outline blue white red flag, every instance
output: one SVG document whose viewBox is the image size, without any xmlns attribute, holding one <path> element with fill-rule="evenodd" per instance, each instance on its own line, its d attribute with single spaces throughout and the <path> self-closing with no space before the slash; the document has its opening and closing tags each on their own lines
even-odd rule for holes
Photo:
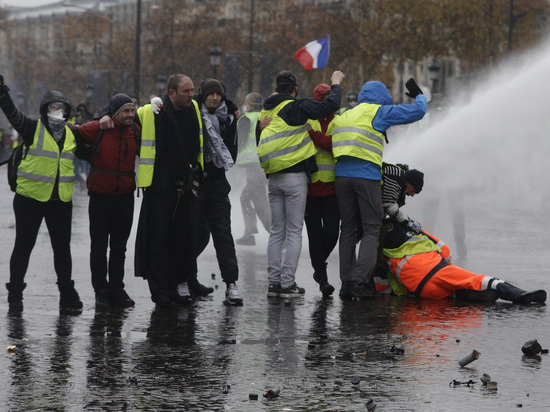
<svg viewBox="0 0 550 412">
<path fill-rule="evenodd" d="M 328 35 L 325 37 L 308 43 L 294 54 L 297 61 L 301 63 L 305 70 L 309 70 L 317 68 L 325 68 L 328 62 L 330 51 L 330 36 Z"/>
</svg>

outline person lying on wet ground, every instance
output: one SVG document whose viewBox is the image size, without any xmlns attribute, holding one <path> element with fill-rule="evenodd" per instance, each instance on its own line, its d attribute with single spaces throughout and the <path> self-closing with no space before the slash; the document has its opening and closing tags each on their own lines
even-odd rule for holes
<svg viewBox="0 0 550 412">
<path fill-rule="evenodd" d="M 416 298 L 441 299 L 452 297 L 469 301 L 488 302 L 494 302 L 498 299 L 510 301 L 516 304 L 545 303 L 547 294 L 545 290 L 526 291 L 498 278 L 480 274 L 476 274 L 451 263 L 450 249 L 446 244 L 436 237 L 422 230 L 416 231 L 392 219 L 385 219 L 384 224 L 386 232 L 383 242 L 383 254 L 385 262 L 378 265 L 375 280 L 377 291 L 382 293 L 413 294 Z"/>
</svg>

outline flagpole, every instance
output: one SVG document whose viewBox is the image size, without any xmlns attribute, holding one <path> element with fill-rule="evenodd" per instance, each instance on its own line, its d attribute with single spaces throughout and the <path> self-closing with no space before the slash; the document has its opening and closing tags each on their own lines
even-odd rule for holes
<svg viewBox="0 0 550 412">
<path fill-rule="evenodd" d="M 322 83 L 326 83 L 325 80 L 326 76 L 326 72 L 328 64 L 328 57 L 327 59 L 327 63 L 324 68 L 323 75 L 323 79 Z M 330 34 L 326 37 L 328 37 L 329 53 L 329 57 L 330 55 Z"/>
</svg>

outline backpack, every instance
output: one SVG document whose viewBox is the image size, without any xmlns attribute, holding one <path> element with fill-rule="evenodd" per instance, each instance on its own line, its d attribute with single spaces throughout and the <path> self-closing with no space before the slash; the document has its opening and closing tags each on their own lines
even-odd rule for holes
<svg viewBox="0 0 550 412">
<path fill-rule="evenodd" d="M 16 192 L 17 184 L 17 178 L 18 168 L 21 162 L 26 156 L 30 147 L 25 146 L 24 143 L 20 143 L 13 151 L 8 161 L 8 181 L 10 188 L 13 192 Z"/>
</svg>

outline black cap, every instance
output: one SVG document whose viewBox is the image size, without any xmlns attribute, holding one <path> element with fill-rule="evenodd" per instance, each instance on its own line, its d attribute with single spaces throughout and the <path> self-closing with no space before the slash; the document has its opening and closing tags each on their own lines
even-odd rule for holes
<svg viewBox="0 0 550 412">
<path fill-rule="evenodd" d="M 424 174 L 420 171 L 416 169 L 411 169 L 406 172 L 406 181 L 410 183 L 413 187 L 414 188 L 416 193 L 420 193 L 423 187 L 424 179 Z"/>
<path fill-rule="evenodd" d="M 118 93 L 113 96 L 110 101 L 111 112 L 113 117 L 117 115 L 124 107 L 129 106 L 133 106 L 134 104 L 131 98 L 126 94 L 122 93 Z"/>
</svg>

